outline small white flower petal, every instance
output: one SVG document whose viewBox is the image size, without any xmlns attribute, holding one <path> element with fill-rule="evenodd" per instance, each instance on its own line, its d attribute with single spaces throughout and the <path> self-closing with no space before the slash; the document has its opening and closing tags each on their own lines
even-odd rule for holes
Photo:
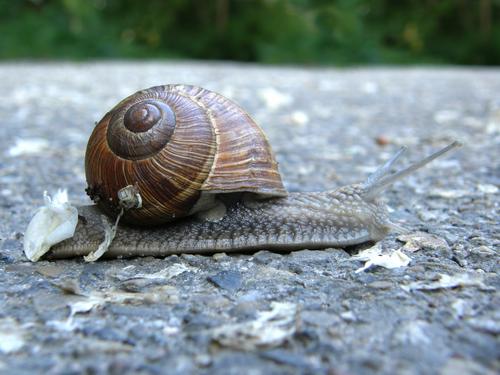
<svg viewBox="0 0 500 375">
<path fill-rule="evenodd" d="M 24 251 L 27 258 L 34 262 L 40 259 L 45 253 L 49 251 L 50 247 L 68 238 L 71 238 L 74 234 L 78 220 L 78 210 L 68 202 L 67 190 L 60 190 L 51 198 L 45 191 L 44 196 L 45 206 L 38 209 L 27 227 L 24 238 Z"/>
</svg>

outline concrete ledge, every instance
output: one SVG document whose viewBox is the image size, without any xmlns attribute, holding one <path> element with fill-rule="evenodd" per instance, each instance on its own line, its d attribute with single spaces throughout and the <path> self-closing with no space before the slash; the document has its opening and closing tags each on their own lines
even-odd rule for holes
<svg viewBox="0 0 500 375">
<path fill-rule="evenodd" d="M 494 374 L 498 369 L 498 273 L 500 109 L 500 70 L 490 69 L 423 68 L 319 69 L 194 62 L 99 62 L 93 63 L 0 63 L 0 291 L 0 372 L 63 372 L 226 373 L 387 373 Z M 241 104 L 264 127 L 276 154 L 288 190 L 321 190 L 359 181 L 403 144 L 410 147 L 404 165 L 458 138 L 466 146 L 394 186 L 386 195 L 394 219 L 411 231 L 409 237 L 390 236 L 379 244 L 382 252 L 401 250 L 412 259 L 409 266 L 395 269 L 376 268 L 355 274 L 364 263 L 343 250 L 307 251 L 279 254 L 265 251 L 254 254 L 201 256 L 191 255 L 111 261 L 85 264 L 81 260 L 29 263 L 22 253 L 22 235 L 31 214 L 42 202 L 43 191 L 66 187 L 74 203 L 86 203 L 83 163 L 86 142 L 95 122 L 120 100 L 139 89 L 166 83 L 196 84 L 221 93 Z M 263 334 L 276 334 L 280 339 L 266 341 Z"/>
</svg>

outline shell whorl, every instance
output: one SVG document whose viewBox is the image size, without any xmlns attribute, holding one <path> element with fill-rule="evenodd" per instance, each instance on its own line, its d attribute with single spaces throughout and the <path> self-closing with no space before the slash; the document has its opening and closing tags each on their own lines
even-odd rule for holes
<svg viewBox="0 0 500 375">
<path fill-rule="evenodd" d="M 163 223 L 187 215 L 200 197 L 202 191 L 215 193 L 238 192 L 252 192 L 278 196 L 286 195 L 276 163 L 268 142 L 260 127 L 236 104 L 218 94 L 195 86 L 175 85 L 165 85 L 143 90 L 126 98 L 105 115 L 93 131 L 87 146 L 85 165 L 89 194 L 107 213 L 117 212 L 117 191 L 128 185 L 135 185 L 142 197 L 142 207 L 125 212 L 124 219 L 130 223 L 146 225 Z"/>
<path fill-rule="evenodd" d="M 138 102 L 120 106 L 116 112 L 112 115 L 107 131 L 107 140 L 110 148 L 116 155 L 129 160 L 147 158 L 160 151 L 167 143 L 170 139 L 174 131 L 176 123 L 176 117 L 171 107 L 160 98 L 142 99 L 142 96 Z"/>
</svg>

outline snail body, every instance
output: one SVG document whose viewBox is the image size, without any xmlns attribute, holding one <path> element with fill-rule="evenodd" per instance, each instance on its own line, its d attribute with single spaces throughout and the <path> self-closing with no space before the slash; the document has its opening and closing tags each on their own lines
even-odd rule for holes
<svg viewBox="0 0 500 375">
<path fill-rule="evenodd" d="M 355 185 L 328 192 L 306 193 L 290 193 L 287 197 L 264 200 L 244 199 L 228 205 L 226 214 L 221 220 L 215 221 L 206 220 L 200 217 L 189 217 L 165 225 L 151 228 L 131 227 L 121 227 L 106 253 L 105 257 L 163 256 L 171 254 L 252 251 L 264 249 L 270 250 L 289 251 L 300 249 L 321 249 L 334 247 L 341 248 L 384 238 L 393 227 L 388 218 L 385 206 L 376 202 L 367 203 L 362 200 L 363 186 Z M 95 205 L 79 207 L 80 220 L 73 238 L 53 247 L 50 254 L 51 259 L 85 255 L 97 248 L 103 239 L 101 213 Z"/>
<path fill-rule="evenodd" d="M 364 182 L 324 192 L 287 193 L 283 186 L 274 157 L 264 133 L 240 107 L 218 94 L 194 86 L 166 85 L 141 91 L 122 101 L 98 123 L 88 143 L 86 158 L 87 191 L 98 205 L 78 207 L 79 219 L 74 236 L 54 246 L 48 254 L 48 258 L 64 258 L 83 255 L 90 261 L 99 257 L 164 256 L 169 254 L 253 251 L 264 249 L 287 251 L 299 249 L 341 248 L 381 240 L 392 230 L 401 231 L 400 227 L 390 221 L 386 206 L 378 201 L 380 193 L 393 183 L 459 145 L 455 142 L 398 172 L 391 173 L 391 169 L 406 148 L 401 149 Z M 104 235 L 102 212 L 119 219 L 122 214 L 128 226 L 115 227 Z"/>
</svg>

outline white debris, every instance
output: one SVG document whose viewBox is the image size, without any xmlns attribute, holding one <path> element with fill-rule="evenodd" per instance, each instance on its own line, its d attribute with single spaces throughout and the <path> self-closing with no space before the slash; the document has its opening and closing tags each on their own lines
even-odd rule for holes
<svg viewBox="0 0 500 375">
<path fill-rule="evenodd" d="M 145 273 L 130 273 L 132 274 L 125 273 L 121 273 L 116 276 L 120 280 L 144 279 L 153 280 L 162 280 L 166 281 L 183 273 L 189 271 L 194 271 L 195 268 L 187 266 L 182 263 L 176 263 L 171 266 L 163 269 L 157 272 L 149 274 Z"/>
<path fill-rule="evenodd" d="M 290 115 L 290 119 L 292 123 L 297 125 L 302 126 L 306 125 L 309 121 L 309 117 L 306 112 L 300 111 L 295 111 Z"/>
<path fill-rule="evenodd" d="M 52 199 L 45 191 L 44 196 L 45 205 L 38 209 L 27 227 L 24 238 L 24 251 L 27 258 L 34 262 L 40 259 L 53 245 L 73 236 L 75 231 L 78 220 L 78 210 L 68 202 L 67 190 L 59 190 Z"/>
<path fill-rule="evenodd" d="M 366 81 L 368 82 L 364 82 L 361 88 L 362 92 L 366 93 L 367 94 L 375 94 L 379 91 L 379 87 L 376 82 Z"/>
<path fill-rule="evenodd" d="M 115 237 L 118 225 L 118 222 L 122 215 L 123 210 L 118 216 L 114 225 L 113 226 L 111 222 L 105 215 L 101 215 L 101 219 L 103 226 L 105 236 L 103 241 L 100 244 L 96 250 L 91 252 L 84 257 L 85 262 L 93 262 L 97 260 L 108 250 L 110 245 L 112 241 Z"/>
<path fill-rule="evenodd" d="M 221 345 L 228 347 L 246 350 L 253 350 L 259 347 L 275 347 L 280 345 L 295 332 L 296 328 L 297 312 L 297 307 L 295 304 L 282 302 L 271 302 L 271 311 L 262 311 L 258 312 L 257 318 L 251 321 L 224 325 L 213 330 L 213 339 Z"/>
<path fill-rule="evenodd" d="M 10 147 L 7 151 L 7 155 L 11 157 L 15 157 L 25 155 L 30 155 L 39 153 L 45 150 L 49 147 L 49 143 L 47 140 L 38 138 L 28 138 L 24 139 L 17 139 L 14 145 Z"/>
<path fill-rule="evenodd" d="M 179 327 L 171 326 L 166 325 L 163 329 L 162 331 L 165 335 L 169 336 L 173 336 L 179 334 L 180 330 Z"/>
<path fill-rule="evenodd" d="M 459 287 L 474 286 L 481 288 L 483 290 L 490 290 L 491 288 L 484 284 L 481 276 L 473 275 L 466 273 L 454 274 L 456 275 L 439 274 L 438 280 L 430 281 L 419 281 L 411 283 L 410 284 L 401 286 L 404 290 L 408 291 L 417 290 L 432 290 L 447 289 Z"/>
<path fill-rule="evenodd" d="M 460 198 L 466 196 L 470 194 L 471 193 L 467 191 L 462 189 L 453 190 L 455 189 L 447 189 L 435 188 L 429 191 L 429 196 L 434 197 L 449 199 L 453 199 Z"/>
<path fill-rule="evenodd" d="M 350 258 L 353 260 L 360 260 L 365 261 L 364 266 L 356 270 L 355 273 L 359 273 L 368 269 L 374 266 L 380 266 L 388 269 L 392 269 L 406 266 L 411 262 L 411 258 L 406 255 L 399 250 L 393 252 L 388 254 L 381 254 L 381 249 L 378 244 L 366 250 L 361 252 L 357 255 Z"/>
<path fill-rule="evenodd" d="M 78 327 L 77 323 L 75 321 L 75 315 L 82 313 L 87 313 L 91 311 L 96 308 L 103 306 L 106 302 L 105 298 L 100 298 L 100 296 L 88 295 L 83 299 L 67 303 L 70 310 L 70 313 L 67 319 L 63 320 L 56 320 L 48 321 L 46 324 L 60 331 L 65 331 L 70 332 L 74 330 Z"/>
<path fill-rule="evenodd" d="M 352 256 L 350 259 L 352 260 L 367 261 L 377 256 L 382 254 L 382 248 L 381 248 L 379 243 L 378 243 L 373 246 L 360 252 L 356 255 Z"/>
<path fill-rule="evenodd" d="M 395 339 L 399 342 L 403 344 L 422 345 L 430 344 L 431 340 L 426 333 L 432 331 L 432 327 L 426 321 L 420 320 L 410 320 L 412 321 L 403 322 L 398 328 L 395 334 Z"/>
<path fill-rule="evenodd" d="M 443 110 L 436 112 L 434 115 L 434 121 L 440 124 L 448 123 L 457 120 L 460 116 L 461 115 L 459 112 L 451 110 Z"/>
<path fill-rule="evenodd" d="M 340 317 L 346 321 L 349 322 L 355 322 L 357 319 L 355 315 L 352 311 L 346 311 L 341 313 L 340 312 Z"/>
<path fill-rule="evenodd" d="M 73 302 L 68 305 L 70 309 L 70 319 L 74 316 L 79 313 L 85 313 L 89 312 L 95 308 L 99 307 L 105 304 L 106 299 L 99 296 L 89 295 L 86 300 L 81 300 Z"/>
<path fill-rule="evenodd" d="M 85 294 L 80 294 L 83 298 L 68 305 L 70 308 L 70 316 L 91 311 L 95 308 L 103 306 L 108 303 L 116 304 L 137 303 L 177 302 L 178 298 L 175 287 L 163 285 L 156 288 L 152 288 L 146 292 L 126 292 L 118 290 L 111 290 L 103 292 L 99 291 L 95 291 Z"/>
<path fill-rule="evenodd" d="M 79 326 L 75 320 L 76 315 L 88 313 L 95 309 L 101 308 L 107 304 L 132 304 L 177 303 L 179 299 L 176 288 L 164 285 L 149 290 L 143 293 L 139 292 L 126 292 L 118 290 L 108 290 L 104 292 L 98 291 L 92 291 L 88 293 L 83 293 L 77 290 L 68 290 L 65 292 L 72 292 L 78 297 L 69 302 L 67 306 L 69 307 L 70 311 L 68 318 L 61 321 L 55 320 L 47 322 L 48 325 L 62 331 L 73 331 Z"/>
<path fill-rule="evenodd" d="M 276 110 L 284 106 L 289 105 L 292 101 L 292 97 L 284 92 L 279 91 L 272 87 L 268 87 L 259 90 L 258 95 L 265 104 L 268 109 L 272 110 Z"/>
<path fill-rule="evenodd" d="M 25 342 L 25 331 L 18 322 L 11 318 L 5 318 L 0 320 L 0 352 L 6 354 L 12 353 L 18 351 L 24 346 Z"/>
<path fill-rule="evenodd" d="M 478 184 L 477 187 L 478 191 L 485 194 L 495 194 L 499 191 L 498 187 L 492 184 Z"/>
<path fill-rule="evenodd" d="M 500 121 L 491 121 L 486 124 L 486 129 L 485 127 L 486 134 L 498 134 L 496 133 L 500 132 Z"/>
<path fill-rule="evenodd" d="M 191 267 L 189 267 L 184 264 L 180 263 L 176 263 L 171 266 L 152 274 L 137 274 L 136 277 L 138 278 L 157 279 L 161 279 L 168 280 L 181 274 L 185 272 L 195 270 Z"/>
<path fill-rule="evenodd" d="M 464 317 L 466 315 L 472 315 L 474 312 L 472 303 L 463 299 L 458 299 L 451 303 L 451 307 L 454 315 L 456 319 L 460 319 Z"/>
<path fill-rule="evenodd" d="M 59 331 L 67 332 L 71 332 L 77 328 L 77 325 L 73 319 L 74 318 L 69 318 L 65 320 L 50 320 L 46 322 L 46 325 Z"/>
<path fill-rule="evenodd" d="M 13 191 L 10 189 L 6 189 L 8 188 L 0 190 L 0 195 L 7 197 L 12 195 Z"/>
</svg>

